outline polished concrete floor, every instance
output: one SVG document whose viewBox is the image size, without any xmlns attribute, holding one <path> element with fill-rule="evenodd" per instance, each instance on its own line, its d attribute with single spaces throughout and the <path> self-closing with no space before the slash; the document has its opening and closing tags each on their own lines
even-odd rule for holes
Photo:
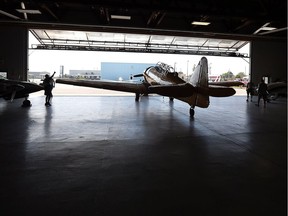
<svg viewBox="0 0 288 216">
<path fill-rule="evenodd" d="M 0 184 L 0 215 L 95 215 L 99 216 L 130 215 L 157 215 L 241 216 L 286 215 L 287 205 L 287 98 L 270 102 L 266 108 L 255 106 L 255 102 L 246 102 L 244 96 L 235 96 L 227 98 L 211 98 L 211 106 L 207 109 L 196 108 L 195 119 L 189 119 L 188 104 L 175 100 L 173 104 L 167 99 L 159 96 L 143 97 L 137 104 L 131 96 L 80 97 L 54 96 L 51 107 L 45 107 L 43 95 L 30 98 L 33 105 L 29 108 L 21 108 L 21 100 L 12 102 L 0 101 L 0 167 L 1 171 Z"/>
</svg>

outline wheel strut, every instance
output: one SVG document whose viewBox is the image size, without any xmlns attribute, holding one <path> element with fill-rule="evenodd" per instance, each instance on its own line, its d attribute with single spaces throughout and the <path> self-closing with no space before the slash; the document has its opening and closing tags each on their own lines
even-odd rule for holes
<svg viewBox="0 0 288 216">
<path fill-rule="evenodd" d="M 193 118 L 195 113 L 194 108 L 190 107 L 190 112 L 189 110 L 190 114 L 190 118 L 191 116 Z"/>
<path fill-rule="evenodd" d="M 139 93 L 136 93 L 135 101 L 139 101 L 140 95 Z"/>
</svg>

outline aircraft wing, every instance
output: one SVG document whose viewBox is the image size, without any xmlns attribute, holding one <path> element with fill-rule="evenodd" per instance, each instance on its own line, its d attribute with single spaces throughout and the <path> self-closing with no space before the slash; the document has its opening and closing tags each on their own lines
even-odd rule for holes
<svg viewBox="0 0 288 216">
<path fill-rule="evenodd" d="M 67 84 L 71 85 L 88 87 L 104 89 L 111 90 L 127 92 L 143 94 L 147 94 L 148 90 L 145 84 L 141 82 L 131 82 L 113 81 L 93 80 L 85 80 L 67 79 L 57 79 L 56 82 L 57 83 Z"/>
<path fill-rule="evenodd" d="M 207 83 L 210 85 L 217 86 L 239 86 L 244 85 L 242 82 L 238 81 L 223 81 L 221 82 L 211 82 Z"/>
<path fill-rule="evenodd" d="M 194 87 L 191 85 L 187 83 L 183 84 L 171 85 L 160 85 L 150 86 L 148 87 L 149 91 L 149 93 L 154 93 L 165 96 L 172 97 L 176 98 L 189 97 L 197 93 L 203 96 L 205 95 L 209 96 L 218 97 L 226 97 L 234 95 L 236 92 L 233 88 L 222 86 L 215 86 L 211 85 L 210 84 L 208 88 L 202 87 Z"/>
<path fill-rule="evenodd" d="M 267 86 L 267 90 L 269 91 L 274 90 L 277 89 L 275 90 L 283 88 L 287 88 L 287 83 L 281 82 L 276 82 L 274 83 L 269 83 Z"/>
</svg>

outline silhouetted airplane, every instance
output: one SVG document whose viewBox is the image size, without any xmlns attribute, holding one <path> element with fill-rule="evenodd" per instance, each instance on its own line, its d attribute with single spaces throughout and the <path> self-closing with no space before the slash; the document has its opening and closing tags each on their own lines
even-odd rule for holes
<svg viewBox="0 0 288 216">
<path fill-rule="evenodd" d="M 30 106 L 31 104 L 29 100 L 28 99 L 30 93 L 33 93 L 38 91 L 43 90 L 43 87 L 35 83 L 28 82 L 26 81 L 22 81 L 12 80 L 1 77 L 0 78 L 0 97 L 5 98 L 3 99 L 12 101 L 15 99 L 21 98 L 25 98 L 24 103 L 23 101 L 23 106 Z"/>
<path fill-rule="evenodd" d="M 57 79 L 56 82 L 66 84 L 90 87 L 129 92 L 137 94 L 135 100 L 138 101 L 140 96 L 154 93 L 164 96 L 168 96 L 172 100 L 175 98 L 185 102 L 191 106 L 190 111 L 190 116 L 194 117 L 194 108 L 197 106 L 203 108 L 207 108 L 209 105 L 209 96 L 220 97 L 225 97 L 235 95 L 235 89 L 226 86 L 232 86 L 243 85 L 243 82 L 218 82 L 208 83 L 208 63 L 206 58 L 202 57 L 194 71 L 194 72 L 189 82 L 185 81 L 179 77 L 177 72 L 175 72 L 171 66 L 163 63 L 159 63 L 155 66 L 148 67 L 143 74 L 133 76 L 135 77 L 144 76 L 144 81 L 139 83 L 131 82 L 104 81 L 98 80 L 84 80 L 62 79 Z"/>
<path fill-rule="evenodd" d="M 271 83 L 267 84 L 267 89 L 269 94 L 268 95 L 268 99 L 271 100 L 275 100 L 280 96 L 288 97 L 287 96 L 287 83 L 285 82 L 273 82 L 275 83 Z"/>
</svg>

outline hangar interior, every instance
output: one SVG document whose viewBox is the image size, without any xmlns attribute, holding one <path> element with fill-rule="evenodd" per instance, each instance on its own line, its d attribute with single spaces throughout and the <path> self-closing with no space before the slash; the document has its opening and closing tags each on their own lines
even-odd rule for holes
<svg viewBox="0 0 288 216">
<path fill-rule="evenodd" d="M 195 119 L 189 119 L 186 104 L 158 96 L 142 97 L 138 104 L 131 96 L 89 97 L 54 97 L 50 108 L 44 106 L 44 96 L 31 96 L 32 108 L 21 108 L 21 100 L 16 100 L 12 103 L 1 101 L 0 108 L 1 204 L 0 215 L 208 215 L 287 215 L 287 98 L 281 98 L 268 104 L 266 108 L 255 106 L 256 98 L 247 103 L 244 95 L 225 98 L 211 98 L 209 109 L 196 109 Z M 24 1 L 12 0 L 0 2 L 0 71 L 6 71 L 9 79 L 27 80 L 28 62 L 28 32 L 33 31 L 39 35 L 50 37 L 48 43 L 39 38 L 43 43 L 38 49 L 67 49 L 71 44 L 60 46 L 50 39 L 53 32 L 62 32 L 62 36 L 70 32 L 90 32 L 94 36 L 101 33 L 111 37 L 116 35 L 136 35 L 145 41 L 117 41 L 117 49 L 125 44 L 126 51 L 141 52 L 149 50 L 147 45 L 159 45 L 155 49 L 164 53 L 169 51 L 203 55 L 234 55 L 241 46 L 247 42 L 251 43 L 250 58 L 251 80 L 257 83 L 262 76 L 270 77 L 270 81 L 287 80 L 287 1 L 245 0 L 236 5 L 229 1 L 190 1 L 186 0 L 152 1 L 111 1 Z M 73 45 L 73 49 L 92 47 L 89 40 L 81 40 L 85 46 Z M 206 53 L 210 43 L 225 49 Z M 98 42 L 96 47 L 113 48 L 112 43 L 99 44 L 100 37 L 91 42 Z M 158 44 L 157 37 L 168 40 Z M 196 41 L 200 42 L 196 46 L 192 44 Z M 127 44 L 133 45 L 130 50 Z"/>
</svg>

